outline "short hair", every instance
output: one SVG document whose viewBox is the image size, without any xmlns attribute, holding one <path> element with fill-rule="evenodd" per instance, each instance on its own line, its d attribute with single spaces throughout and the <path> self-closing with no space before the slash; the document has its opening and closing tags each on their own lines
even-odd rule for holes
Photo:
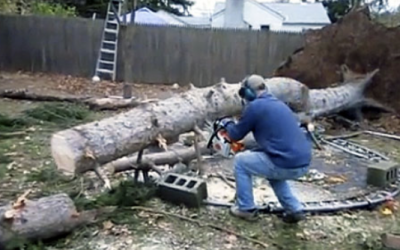
<svg viewBox="0 0 400 250">
<path fill-rule="evenodd" d="M 243 80 L 243 84 L 247 84 L 248 87 L 256 91 L 261 90 L 265 90 L 266 88 L 266 86 L 265 81 L 263 77 L 259 75 L 254 74 L 247 77 Z"/>
</svg>

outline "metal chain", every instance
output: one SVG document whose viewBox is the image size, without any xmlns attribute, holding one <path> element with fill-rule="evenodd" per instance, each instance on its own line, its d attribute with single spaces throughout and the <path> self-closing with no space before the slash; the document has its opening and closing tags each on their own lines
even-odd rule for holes
<svg viewBox="0 0 400 250">
<path fill-rule="evenodd" d="M 333 147 L 358 157 L 361 158 L 371 161 L 376 161 L 374 162 L 383 161 L 389 161 L 390 159 L 386 156 L 374 150 L 370 149 L 366 147 L 350 141 L 342 139 L 328 139 L 320 138 L 321 141 Z"/>
</svg>

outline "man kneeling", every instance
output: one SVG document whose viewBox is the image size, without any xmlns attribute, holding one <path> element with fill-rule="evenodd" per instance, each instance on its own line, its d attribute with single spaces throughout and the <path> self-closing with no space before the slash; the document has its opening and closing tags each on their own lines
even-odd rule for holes
<svg viewBox="0 0 400 250">
<path fill-rule="evenodd" d="M 239 94 L 247 103 L 240 120 L 236 124 L 231 120 L 224 118 L 221 122 L 231 139 L 237 141 L 242 139 L 251 131 L 260 148 L 239 153 L 234 157 L 234 162 L 237 198 L 236 205 L 231 208 L 231 213 L 241 218 L 251 220 L 256 219 L 257 212 L 253 197 L 252 176 L 255 175 L 264 177 L 269 180 L 271 186 L 280 203 L 285 210 L 283 221 L 289 223 L 296 223 L 305 218 L 302 205 L 292 192 L 286 180 L 296 179 L 306 174 L 312 157 L 312 146 L 306 135 L 299 126 L 294 114 L 286 104 L 269 94 L 262 77 L 257 75 L 252 75 L 243 80 Z"/>
</svg>

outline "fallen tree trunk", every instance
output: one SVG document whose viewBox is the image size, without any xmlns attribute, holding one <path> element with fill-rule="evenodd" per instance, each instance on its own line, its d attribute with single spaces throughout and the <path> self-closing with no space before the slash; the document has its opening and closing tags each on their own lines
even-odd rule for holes
<svg viewBox="0 0 400 250">
<path fill-rule="evenodd" d="M 239 113 L 242 107 L 237 91 L 239 86 L 235 84 L 220 83 L 212 87 L 204 88 L 198 88 L 192 87 L 189 91 L 155 103 L 145 105 L 103 120 L 79 126 L 56 133 L 51 138 L 51 151 L 58 168 L 66 173 L 78 174 L 94 169 L 99 164 L 103 164 L 138 151 L 155 142 L 156 138 L 160 135 L 168 141 L 177 138 L 179 134 L 193 130 L 196 125 L 201 123 L 207 118 L 213 119 L 223 115 L 231 115 Z"/>
<path fill-rule="evenodd" d="M 12 89 L 0 91 L 0 97 L 19 100 L 43 101 L 54 102 L 66 102 L 82 104 L 87 105 L 90 109 L 97 110 L 113 110 L 125 108 L 133 108 L 138 106 L 141 104 L 153 101 L 155 100 L 149 100 L 141 101 L 134 98 L 111 97 L 96 98 L 92 97 L 66 96 L 58 96 L 45 94 L 41 94 L 30 92 L 25 89 L 18 89 L 14 90 Z"/>
<path fill-rule="evenodd" d="M 266 81 L 269 91 L 281 100 L 287 103 L 291 108 L 297 112 L 303 112 L 308 113 L 312 118 L 327 115 L 349 109 L 354 109 L 361 108 L 365 105 L 372 105 L 373 100 L 364 97 L 363 93 L 366 87 L 371 83 L 373 78 L 380 70 L 376 69 L 360 77 L 349 80 L 343 84 L 343 83 L 336 87 L 331 87 L 323 89 L 310 89 L 304 84 L 291 78 L 283 77 L 275 77 L 266 79 Z M 381 109 L 385 108 L 383 105 Z"/>
<path fill-rule="evenodd" d="M 51 141 L 51 151 L 58 169 L 70 174 L 77 174 L 92 170 L 98 166 L 136 152 L 155 142 L 160 135 L 168 141 L 178 137 L 182 133 L 190 131 L 197 125 L 201 125 L 206 119 L 213 119 L 223 116 L 239 115 L 242 109 L 241 101 L 238 95 L 239 84 L 220 83 L 206 88 L 196 88 L 192 86 L 189 91 L 155 103 L 145 105 L 103 120 L 82 125 L 53 134 Z M 378 69 L 363 78 L 334 88 L 310 90 L 306 99 L 309 108 L 308 112 L 314 117 L 328 114 L 356 106 L 364 99 L 362 94 L 364 89 L 371 81 Z M 282 80 L 275 81 L 272 77 L 267 84 L 271 92 L 288 103 L 298 103 L 297 96 L 302 96 L 300 103 L 304 103 L 304 88 L 298 87 L 305 85 L 290 78 L 290 83 L 283 88 L 278 84 L 285 84 Z M 280 94 L 279 90 L 285 90 L 284 94 Z"/>
<path fill-rule="evenodd" d="M 96 210 L 85 211 L 80 213 L 77 212 L 73 202 L 68 195 L 62 193 L 51 196 L 42 198 L 35 200 L 28 200 L 25 198 L 19 198 L 16 203 L 0 207 L 0 246 L 4 247 L 16 241 L 21 241 L 43 240 L 53 238 L 70 232 L 80 226 L 95 222 L 97 216 L 100 212 Z"/>
</svg>

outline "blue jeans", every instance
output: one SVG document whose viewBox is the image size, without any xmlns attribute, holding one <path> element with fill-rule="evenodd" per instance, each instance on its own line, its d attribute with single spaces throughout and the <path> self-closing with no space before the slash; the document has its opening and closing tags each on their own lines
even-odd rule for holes
<svg viewBox="0 0 400 250">
<path fill-rule="evenodd" d="M 256 208 L 253 195 L 252 178 L 253 175 L 264 177 L 268 180 L 278 200 L 288 214 L 300 211 L 304 208 L 299 201 L 292 193 L 287 180 L 296 179 L 306 174 L 309 166 L 300 168 L 292 169 L 279 168 L 272 163 L 269 157 L 266 153 L 258 151 L 245 151 L 235 155 L 234 162 L 236 185 L 237 198 L 236 202 L 240 210 L 252 209 Z"/>
</svg>

